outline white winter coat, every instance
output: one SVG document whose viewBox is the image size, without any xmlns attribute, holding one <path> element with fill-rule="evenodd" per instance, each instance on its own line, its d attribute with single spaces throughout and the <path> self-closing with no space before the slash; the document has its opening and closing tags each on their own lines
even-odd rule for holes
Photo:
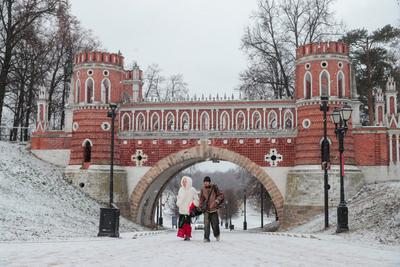
<svg viewBox="0 0 400 267">
<path fill-rule="evenodd" d="M 181 180 L 181 186 L 178 193 L 176 205 L 178 206 L 180 214 L 189 215 L 189 208 L 192 202 L 193 202 L 195 206 L 198 206 L 199 202 L 199 200 L 198 193 L 194 187 L 192 187 L 192 180 L 191 178 L 187 176 L 183 176 Z M 183 186 L 183 180 L 186 179 L 187 183 L 186 182 L 186 187 Z"/>
</svg>

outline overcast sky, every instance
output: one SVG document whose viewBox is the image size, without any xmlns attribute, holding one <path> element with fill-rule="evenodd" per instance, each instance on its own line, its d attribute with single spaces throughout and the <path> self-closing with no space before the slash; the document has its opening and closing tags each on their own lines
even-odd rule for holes
<svg viewBox="0 0 400 267">
<path fill-rule="evenodd" d="M 162 68 L 164 76 L 182 72 L 192 94 L 215 94 L 219 92 L 231 94 L 238 85 L 238 74 L 245 69 L 247 64 L 246 57 L 240 49 L 240 41 L 251 14 L 257 8 L 257 0 L 106 0 L 71 0 L 72 6 L 72 12 L 82 23 L 84 27 L 92 30 L 95 36 L 102 42 L 103 48 L 110 52 L 116 52 L 120 50 L 125 57 L 125 67 L 131 66 L 133 61 L 137 61 L 143 70 L 149 65 L 156 62 Z M 334 7 L 338 19 L 343 20 L 350 28 L 363 27 L 372 30 L 387 24 L 400 25 L 400 11 L 399 0 L 337 0 Z"/>
</svg>

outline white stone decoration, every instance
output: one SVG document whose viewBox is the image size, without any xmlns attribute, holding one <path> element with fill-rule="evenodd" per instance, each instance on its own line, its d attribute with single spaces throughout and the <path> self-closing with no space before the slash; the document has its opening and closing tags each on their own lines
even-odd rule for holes
<svg viewBox="0 0 400 267">
<path fill-rule="evenodd" d="M 109 131 L 111 128 L 110 123 L 106 122 L 103 122 L 101 125 L 102 130 L 107 131 Z"/>
<path fill-rule="evenodd" d="M 138 140 L 137 144 L 138 142 L 138 145 L 142 145 L 142 140 Z"/>
<path fill-rule="evenodd" d="M 328 62 L 326 61 L 322 61 L 320 65 L 321 65 L 322 68 L 327 68 L 328 66 Z"/>
<path fill-rule="evenodd" d="M 128 144 L 128 141 L 127 140 L 123 140 L 123 144 L 126 145 Z"/>
<path fill-rule="evenodd" d="M 107 76 L 105 77 L 109 76 L 109 71 L 108 70 L 104 70 L 103 72 L 103 76 Z"/>
<path fill-rule="evenodd" d="M 279 162 L 283 161 L 283 157 L 282 155 L 278 153 L 277 149 L 273 148 L 274 149 L 270 149 L 269 153 L 265 155 L 265 161 L 269 163 L 271 167 L 275 167 L 277 166 Z"/>
<path fill-rule="evenodd" d="M 167 144 L 171 145 L 172 144 L 172 140 L 167 140 Z"/>
<path fill-rule="evenodd" d="M 228 144 L 228 140 L 226 139 L 225 139 L 223 140 L 223 144 L 226 144 L 224 145 Z"/>
<path fill-rule="evenodd" d="M 341 70 L 343 67 L 343 63 L 342 62 L 338 62 L 338 66 Z"/>
<path fill-rule="evenodd" d="M 148 157 L 147 154 L 144 153 L 142 149 L 137 149 L 134 155 L 132 155 L 131 159 L 134 163 L 135 161 L 136 166 L 140 166 L 139 167 L 143 166 L 144 163 L 148 161 Z"/>
<path fill-rule="evenodd" d="M 311 123 L 310 119 L 304 119 L 302 123 L 303 128 L 307 129 L 308 128 L 311 126 Z"/>
<path fill-rule="evenodd" d="M 243 139 L 239 139 L 239 144 L 244 144 L 244 140 Z"/>
<path fill-rule="evenodd" d="M 276 139 L 274 138 L 272 138 L 271 141 L 272 144 L 275 144 L 276 143 Z"/>
<path fill-rule="evenodd" d="M 256 139 L 255 142 L 256 144 L 260 144 L 260 139 Z"/>
<path fill-rule="evenodd" d="M 198 144 L 200 145 L 201 144 L 201 140 L 198 140 L 197 143 Z"/>
<path fill-rule="evenodd" d="M 152 142 L 154 146 L 155 145 L 157 144 L 157 140 L 153 140 Z"/>
<path fill-rule="evenodd" d="M 208 141 L 208 145 L 212 145 L 210 144 L 212 143 L 210 139 Z"/>
<path fill-rule="evenodd" d="M 292 141 L 289 137 L 289 139 L 287 139 L 287 143 L 289 144 L 293 142 Z"/>
<path fill-rule="evenodd" d="M 182 140 L 182 144 L 185 145 L 187 144 L 187 140 Z"/>
<path fill-rule="evenodd" d="M 77 131 L 79 127 L 79 126 L 78 122 L 74 122 L 72 126 L 73 131 Z"/>
<path fill-rule="evenodd" d="M 87 72 L 88 77 L 89 76 L 92 76 L 93 74 L 93 70 L 91 69 L 90 68 Z"/>
</svg>

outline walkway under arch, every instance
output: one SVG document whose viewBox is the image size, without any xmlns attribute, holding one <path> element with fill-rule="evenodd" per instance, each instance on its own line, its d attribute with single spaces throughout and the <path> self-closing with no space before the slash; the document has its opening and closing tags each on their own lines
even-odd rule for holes
<svg viewBox="0 0 400 267">
<path fill-rule="evenodd" d="M 170 155 L 164 158 L 155 164 L 140 180 L 133 191 L 130 197 L 130 214 L 132 219 L 139 224 L 152 227 L 154 223 L 155 202 L 159 195 L 163 190 L 169 179 L 181 171 L 194 164 L 212 159 L 222 160 L 232 162 L 245 169 L 260 181 L 269 193 L 276 208 L 278 218 L 283 219 L 283 208 L 284 200 L 283 196 L 270 176 L 264 170 L 264 169 L 246 157 L 230 150 L 209 146 L 206 141 L 202 141 L 200 145 L 192 148 L 186 149 Z"/>
</svg>

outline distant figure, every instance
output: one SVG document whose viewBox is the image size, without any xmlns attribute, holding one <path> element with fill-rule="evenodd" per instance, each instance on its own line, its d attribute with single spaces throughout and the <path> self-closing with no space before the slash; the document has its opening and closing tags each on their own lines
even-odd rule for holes
<svg viewBox="0 0 400 267">
<path fill-rule="evenodd" d="M 213 230 L 214 236 L 218 242 L 220 239 L 219 219 L 218 210 L 219 206 L 223 203 L 224 197 L 223 193 L 219 191 L 217 185 L 211 183 L 211 178 L 208 176 L 206 176 L 203 181 L 204 183 L 200 193 L 200 201 L 199 206 L 203 209 L 204 213 L 204 242 L 210 242 L 209 235 L 210 237 L 210 223 Z"/>
<path fill-rule="evenodd" d="M 191 219 L 189 215 L 191 206 L 198 206 L 199 202 L 198 193 L 194 187 L 192 187 L 192 179 L 187 176 L 183 176 L 181 180 L 181 186 L 179 190 L 176 203 L 178 207 L 179 211 L 178 231 L 177 236 L 184 239 L 185 241 L 189 241 L 191 237 Z"/>
</svg>

